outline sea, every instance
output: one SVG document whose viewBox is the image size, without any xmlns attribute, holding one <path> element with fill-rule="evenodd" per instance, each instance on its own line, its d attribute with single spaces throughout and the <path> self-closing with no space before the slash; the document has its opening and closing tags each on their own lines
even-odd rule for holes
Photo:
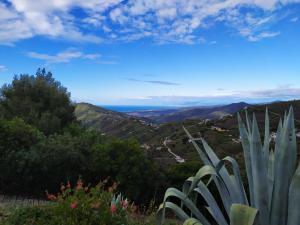
<svg viewBox="0 0 300 225">
<path fill-rule="evenodd" d="M 172 109 L 177 107 L 171 106 L 144 106 L 138 105 L 140 106 L 132 105 L 99 105 L 99 106 L 109 110 L 126 113 L 129 112 L 146 111 L 161 110 Z"/>
</svg>

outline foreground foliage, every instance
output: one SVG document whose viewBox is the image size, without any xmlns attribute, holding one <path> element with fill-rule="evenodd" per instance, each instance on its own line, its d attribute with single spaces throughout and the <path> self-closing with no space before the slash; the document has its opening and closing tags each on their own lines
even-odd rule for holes
<svg viewBox="0 0 300 225">
<path fill-rule="evenodd" d="M 96 132 L 87 130 L 77 125 L 72 126 L 62 134 L 58 134 L 47 136 L 44 135 L 35 128 L 27 124 L 22 119 L 15 119 L 10 121 L 0 120 L 0 190 L 6 194 L 23 195 L 25 194 L 39 196 L 47 189 L 52 192 L 56 191 L 61 182 L 69 180 L 74 183 L 80 175 L 87 182 L 95 184 L 100 180 L 108 177 L 119 182 L 118 188 L 131 199 L 137 202 L 144 203 L 153 197 L 158 180 L 155 166 L 146 157 L 136 141 L 130 140 L 124 141 L 107 139 Z M 150 192 L 144 193 L 143 188 L 147 188 Z"/>
<path fill-rule="evenodd" d="M 57 194 L 51 194 L 47 192 L 47 196 L 50 201 L 49 204 L 42 206 L 37 206 L 18 208 L 7 214 L 6 218 L 1 220 L 1 207 L 0 210 L 0 223 L 4 225 L 153 225 L 155 222 L 155 218 L 150 210 L 142 214 L 141 214 L 137 206 L 125 198 L 120 194 L 115 194 L 117 187 L 116 183 L 109 187 L 106 180 L 93 187 L 86 185 L 80 180 L 78 180 L 76 185 L 73 187 L 70 182 L 61 185 L 61 191 Z M 177 221 L 168 221 L 167 224 L 172 225 L 178 225 Z"/>
<path fill-rule="evenodd" d="M 95 184 L 100 180 L 109 177 L 114 181 L 119 181 L 119 190 L 135 202 L 142 203 L 148 202 L 159 187 L 160 173 L 154 164 L 148 159 L 136 141 L 132 140 L 123 141 L 116 139 L 103 137 L 101 133 L 83 128 L 74 115 L 74 105 L 66 88 L 53 78 L 51 72 L 39 69 L 35 75 L 25 75 L 15 76 L 11 84 L 4 84 L 0 91 L 0 194 L 25 195 L 40 197 L 46 189 L 55 193 L 61 181 L 68 181 L 75 182 L 80 175 L 85 181 Z M 144 193 L 145 187 L 149 192 Z"/>
<path fill-rule="evenodd" d="M 278 126 L 274 149 L 271 149 L 269 121 L 268 113 L 266 113 L 265 124 L 264 143 L 262 144 L 256 119 L 254 115 L 251 122 L 246 112 L 246 126 L 239 115 L 238 118 L 240 134 L 243 148 L 250 195 L 249 200 L 246 192 L 241 177 L 239 168 L 237 162 L 231 157 L 226 157 L 220 160 L 206 142 L 201 138 L 203 148 L 199 147 L 195 140 L 184 127 L 185 131 L 199 154 L 201 159 L 205 165 L 197 173 L 194 177 L 191 177 L 186 180 L 181 191 L 174 188 L 169 188 L 165 194 L 164 200 L 157 213 L 157 224 L 162 224 L 164 221 L 166 209 L 170 209 L 182 220 L 187 224 L 210 225 L 210 221 L 222 225 L 230 224 L 235 225 L 249 225 L 253 224 L 268 225 L 293 225 L 300 224 L 300 165 L 296 170 L 297 158 L 297 149 L 293 110 L 291 108 L 288 114 L 284 116 L 284 121 L 280 121 Z M 214 196 L 208 188 L 212 186 L 216 187 L 218 194 Z M 176 204 L 172 199 L 178 199 L 181 205 Z M 198 199 L 201 199 L 201 204 L 200 208 Z M 230 164 L 230 170 L 225 167 Z M 233 171 L 231 175 L 229 171 Z"/>
</svg>

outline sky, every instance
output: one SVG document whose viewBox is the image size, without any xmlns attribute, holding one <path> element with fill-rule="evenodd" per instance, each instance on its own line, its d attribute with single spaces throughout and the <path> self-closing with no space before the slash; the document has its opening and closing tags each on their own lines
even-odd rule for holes
<svg viewBox="0 0 300 225">
<path fill-rule="evenodd" d="M 38 67 L 43 67 L 52 72 L 55 79 L 59 80 L 68 90 L 75 102 L 88 102 L 100 105 L 173 105 L 179 106 L 224 104 L 241 101 L 256 103 L 300 98 L 300 0 L 87 0 L 0 0 L 0 85 L 11 82 L 14 76 L 20 74 L 34 74 Z"/>
</svg>

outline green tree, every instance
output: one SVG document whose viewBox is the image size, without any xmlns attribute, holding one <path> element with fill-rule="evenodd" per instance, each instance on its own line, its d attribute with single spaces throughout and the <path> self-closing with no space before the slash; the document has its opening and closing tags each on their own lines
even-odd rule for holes
<svg viewBox="0 0 300 225">
<path fill-rule="evenodd" d="M 39 69 L 35 75 L 22 74 L 18 76 L 15 76 L 11 84 L 5 84 L 0 90 L 0 114 L 2 118 L 9 119 L 20 117 L 27 123 L 36 127 L 46 135 L 52 134 L 57 132 L 61 132 L 62 129 L 75 120 L 74 111 L 74 106 L 70 99 L 70 94 L 65 87 L 64 87 L 52 77 L 52 73 L 48 72 L 44 69 Z"/>
</svg>

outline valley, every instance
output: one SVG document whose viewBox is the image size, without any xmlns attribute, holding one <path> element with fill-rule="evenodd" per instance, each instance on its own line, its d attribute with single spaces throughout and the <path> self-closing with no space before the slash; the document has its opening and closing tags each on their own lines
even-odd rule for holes
<svg viewBox="0 0 300 225">
<path fill-rule="evenodd" d="M 246 108 L 250 115 L 254 112 L 261 128 L 263 128 L 264 120 L 264 115 L 266 107 L 269 111 L 271 131 L 276 133 L 276 125 L 279 120 L 279 115 L 284 116 L 284 110 L 288 109 L 290 105 L 294 107 L 295 119 L 300 121 L 300 101 L 298 101 L 279 102 L 257 105 L 250 105 L 246 103 L 236 103 L 225 106 L 221 106 L 209 108 L 204 108 L 176 109 L 176 114 L 173 109 L 172 115 L 177 114 L 183 115 L 176 121 L 157 123 L 157 120 L 152 123 L 151 119 L 159 117 L 158 114 L 170 115 L 170 109 L 163 111 L 142 112 L 130 113 L 129 114 L 116 112 L 104 109 L 90 104 L 82 103 L 77 104 L 75 111 L 77 118 L 85 126 L 99 131 L 104 135 L 124 139 L 129 138 L 133 138 L 139 141 L 141 147 L 149 157 L 165 168 L 176 163 L 182 163 L 186 161 L 193 161 L 198 160 L 197 153 L 189 141 L 183 129 L 183 125 L 191 134 L 195 138 L 203 137 L 216 152 L 219 157 L 229 155 L 234 156 L 241 163 L 243 159 L 243 155 L 239 138 L 236 113 L 241 112 L 242 117 Z M 225 116 L 215 118 L 211 115 L 216 115 L 216 111 L 222 110 L 222 116 L 227 112 Z M 296 122 L 296 126 L 300 129 L 300 123 Z M 183 120 L 184 116 L 189 119 Z M 189 117 L 192 113 L 193 117 Z"/>
</svg>

